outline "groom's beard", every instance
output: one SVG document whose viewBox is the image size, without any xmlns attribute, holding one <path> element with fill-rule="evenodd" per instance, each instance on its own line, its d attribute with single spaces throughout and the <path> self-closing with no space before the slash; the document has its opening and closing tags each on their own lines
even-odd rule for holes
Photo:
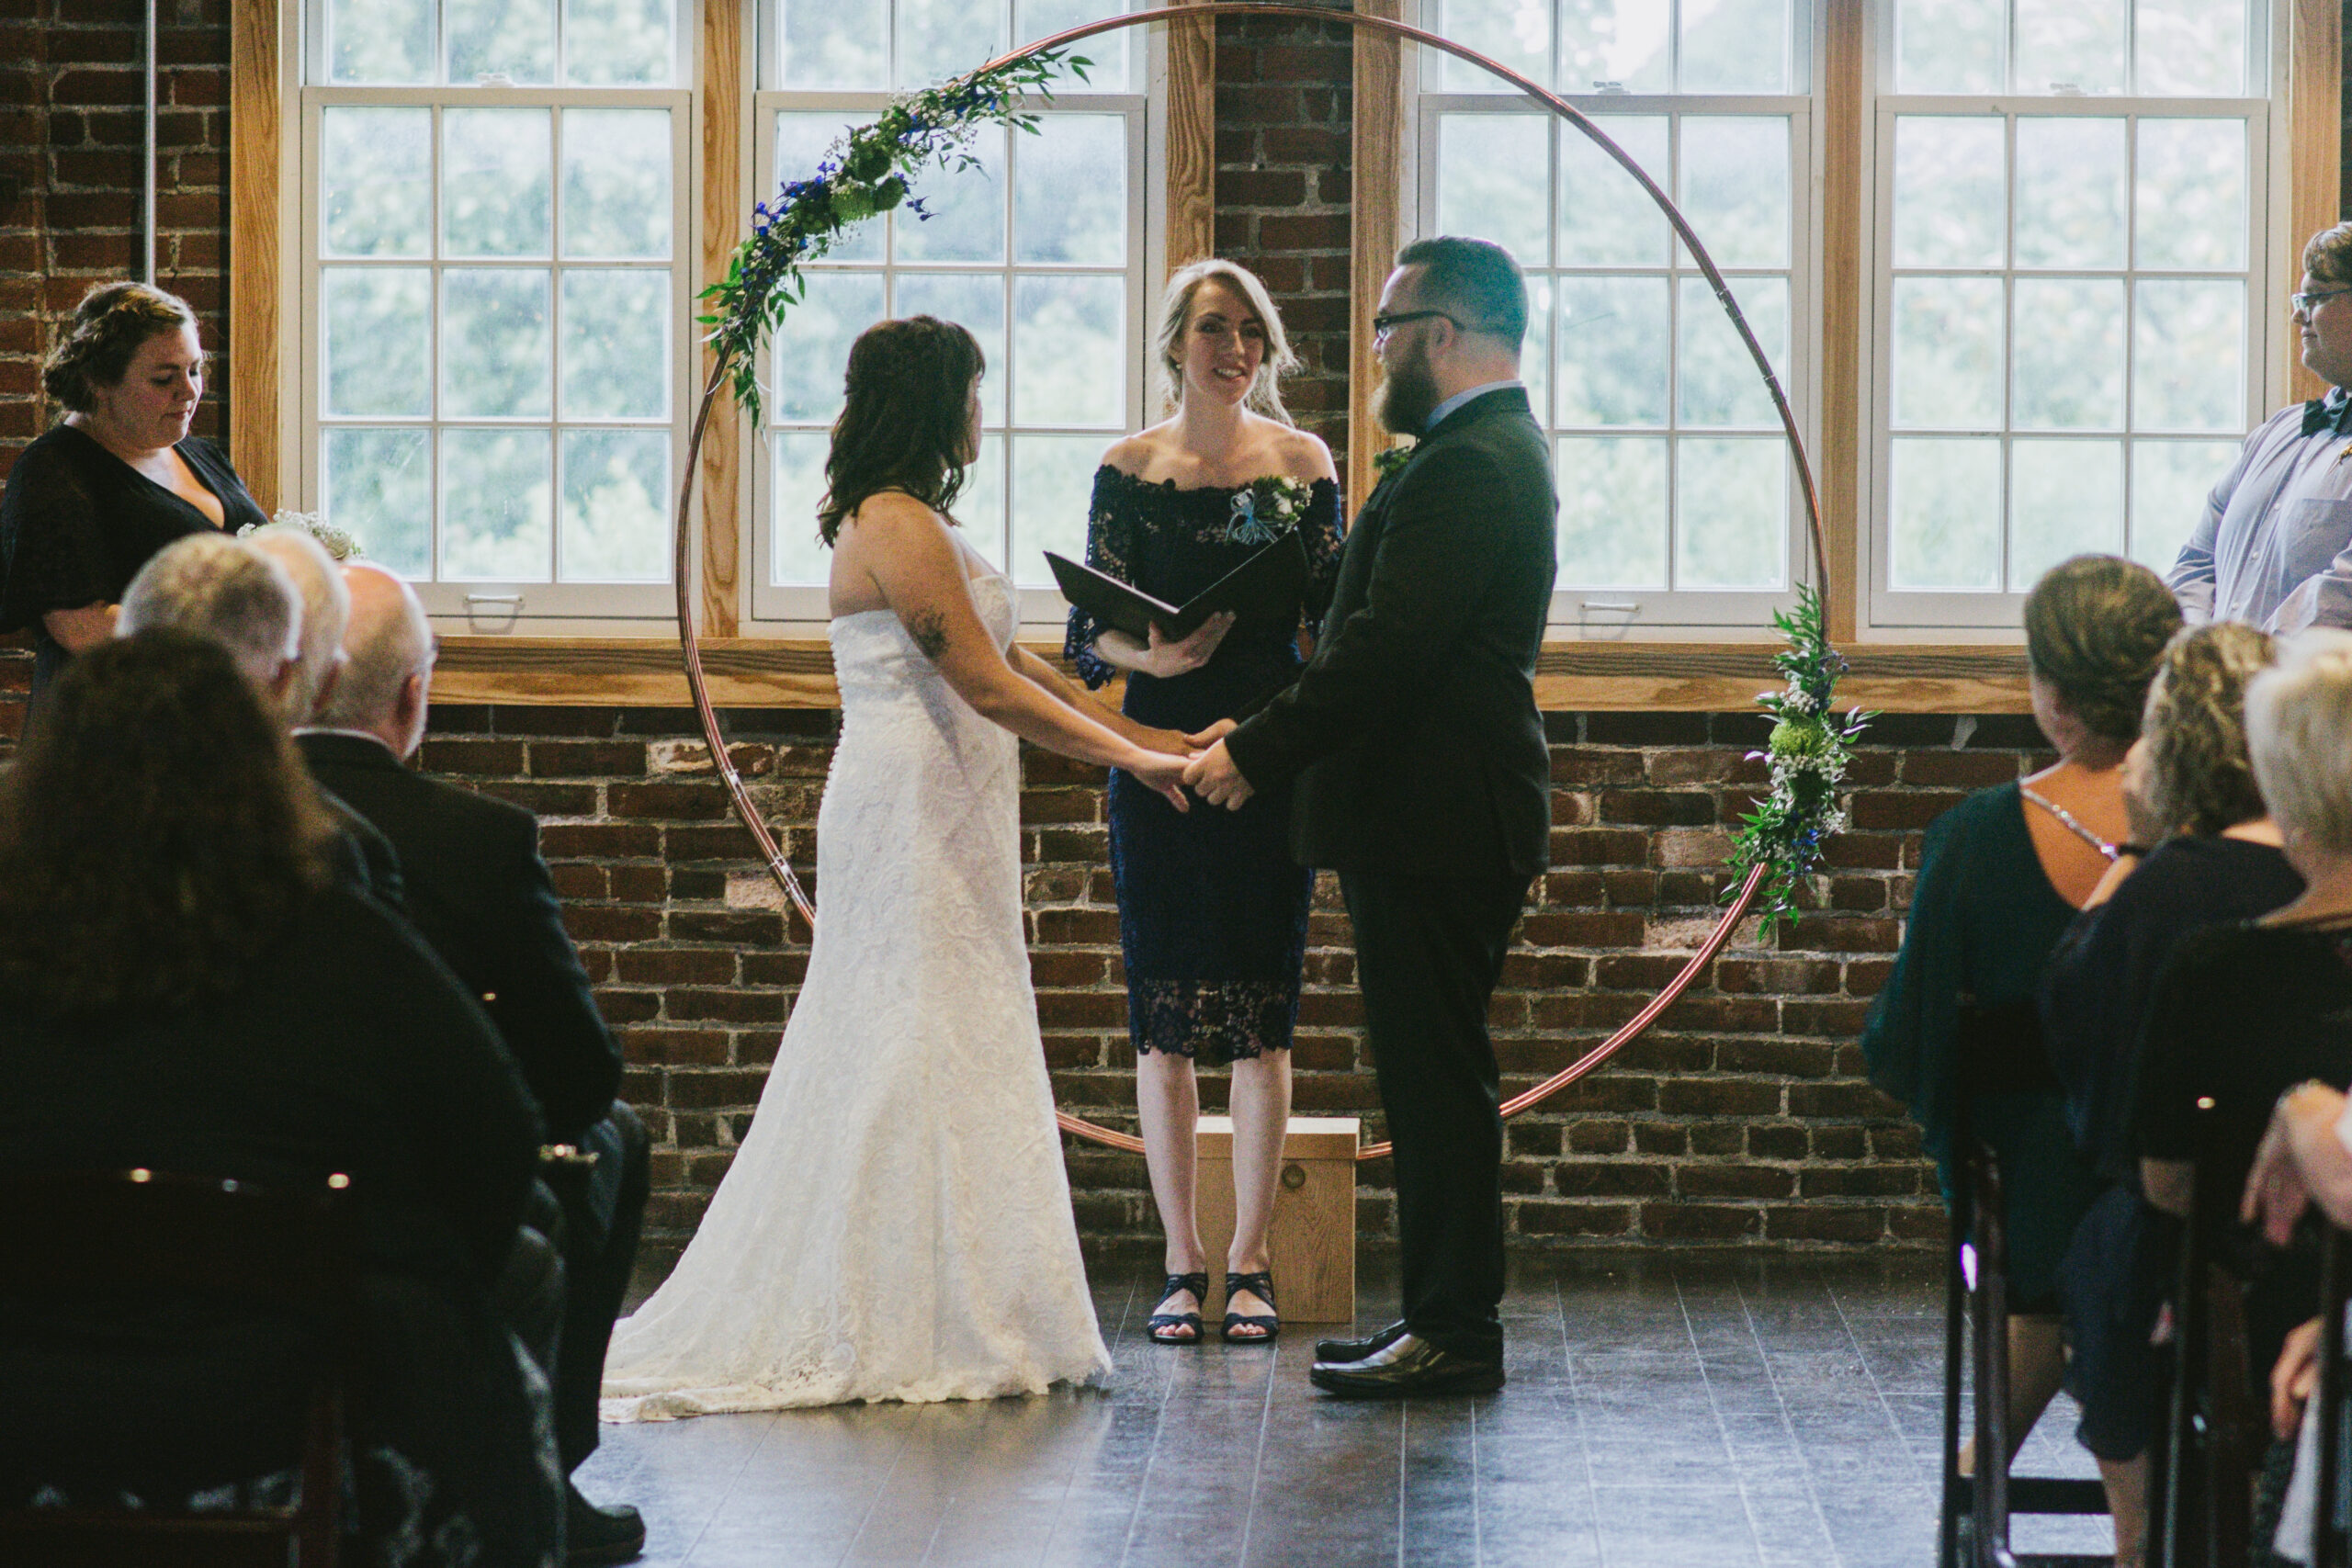
<svg viewBox="0 0 2352 1568">
<path fill-rule="evenodd" d="M 1385 367 L 1384 378 L 1374 393 L 1373 411 L 1380 424 L 1396 434 L 1417 437 L 1422 434 L 1430 416 L 1442 400 L 1424 351 L 1417 345 L 1401 357 L 1392 357 Z"/>
</svg>

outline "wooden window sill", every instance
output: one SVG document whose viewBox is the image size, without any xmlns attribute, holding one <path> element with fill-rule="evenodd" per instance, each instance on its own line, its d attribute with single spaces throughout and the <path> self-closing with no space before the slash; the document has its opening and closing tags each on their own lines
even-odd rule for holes
<svg viewBox="0 0 2352 1568">
<path fill-rule="evenodd" d="M 455 637 L 445 639 L 432 694 L 441 704 L 686 706 L 691 704 L 674 638 L 560 638 Z M 1535 681 L 1539 704 L 1545 711 L 1736 712 L 1750 708 L 1758 694 L 1779 684 L 1770 644 L 1639 643 L 1604 644 L 1562 641 L 1544 646 Z M 1840 702 L 1892 713 L 1992 714 L 2030 712 L 2023 650 L 2001 646 L 1871 645 L 1844 649 L 1852 670 L 1839 688 Z M 829 647 L 817 639 L 705 638 L 701 647 L 713 703 L 725 707 L 830 708 L 839 706 Z M 1028 644 L 1048 657 L 1058 656 L 1058 644 Z"/>
</svg>

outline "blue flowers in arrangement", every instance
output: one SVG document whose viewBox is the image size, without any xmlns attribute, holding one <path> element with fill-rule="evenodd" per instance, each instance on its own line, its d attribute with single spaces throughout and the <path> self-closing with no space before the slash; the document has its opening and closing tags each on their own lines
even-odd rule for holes
<svg viewBox="0 0 2352 1568">
<path fill-rule="evenodd" d="M 975 130 L 991 123 L 1035 133 L 1037 117 L 1024 107 L 1032 92 L 1050 101 L 1049 81 L 1065 67 L 1083 82 L 1091 61 L 1048 50 L 901 98 L 872 123 L 848 130 L 808 177 L 786 182 L 774 198 L 755 205 L 752 235 L 734 253 L 725 279 L 702 292 L 712 311 L 699 317 L 739 404 L 757 420 L 762 400 L 756 368 L 759 349 L 804 295 L 802 266 L 825 255 L 841 236 L 861 222 L 904 206 L 922 220 L 931 216 L 911 195 L 914 175 L 928 163 L 950 169 L 974 169 L 979 161 L 967 150 Z"/>
<path fill-rule="evenodd" d="M 1758 694 L 1758 705 L 1775 721 L 1764 750 L 1748 753 L 1750 760 L 1769 760 L 1771 794 L 1744 821 L 1734 840 L 1729 865 L 1741 879 L 1759 865 L 1766 871 L 1757 899 L 1764 934 L 1795 917 L 1797 890 L 1820 864 L 1826 840 L 1848 826 L 1838 788 L 1852 758 L 1852 744 L 1875 715 L 1850 709 L 1840 722 L 1829 713 L 1837 684 L 1849 667 L 1827 639 L 1819 594 L 1812 586 L 1800 586 L 1793 613 L 1773 615 L 1773 625 L 1789 641 L 1773 661 L 1787 682 L 1784 691 Z M 1726 900 L 1736 893 L 1736 881 L 1724 890 Z"/>
</svg>

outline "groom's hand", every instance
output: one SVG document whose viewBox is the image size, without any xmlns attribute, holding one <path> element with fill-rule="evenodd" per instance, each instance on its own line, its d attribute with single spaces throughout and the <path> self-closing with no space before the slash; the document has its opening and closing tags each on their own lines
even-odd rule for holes
<svg viewBox="0 0 2352 1568">
<path fill-rule="evenodd" d="M 1216 721 L 1201 731 L 1189 735 L 1185 739 L 1190 750 L 1196 751 L 1205 750 L 1238 728 L 1238 721 L 1231 718 L 1224 718 Z"/>
<path fill-rule="evenodd" d="M 1232 761 L 1221 738 L 1185 769 L 1182 782 L 1210 805 L 1220 805 L 1236 811 L 1252 796 L 1254 790 Z"/>
</svg>

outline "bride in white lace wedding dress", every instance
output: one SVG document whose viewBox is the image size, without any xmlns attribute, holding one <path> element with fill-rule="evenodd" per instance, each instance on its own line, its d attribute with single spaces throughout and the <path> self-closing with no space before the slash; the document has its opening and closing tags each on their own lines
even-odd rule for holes
<svg viewBox="0 0 2352 1568">
<path fill-rule="evenodd" d="M 808 971 L 748 1135 L 670 1280 L 613 1334 L 604 1384 L 604 1419 L 623 1421 L 875 1400 L 933 1401 L 1034 1393 L 1101 1376 L 1110 1368 L 1083 1273 L 1031 987 L 1021 896 L 1018 735 L 1173 789 L 1182 739 L 1112 723 L 1040 660 L 1014 647 L 1015 592 L 908 489 L 904 463 L 862 496 L 836 471 L 832 493 L 855 513 L 827 518 L 836 548 L 830 634 L 842 707 L 842 731 L 818 818 L 818 919 Z M 871 328 L 854 350 L 837 452 L 861 414 L 860 380 L 944 379 L 945 397 L 976 384 L 979 352 L 961 328 L 920 318 Z M 944 502 L 976 438 L 942 456 L 931 499 Z M 887 397 L 863 407 L 869 422 L 894 416 Z"/>
</svg>

